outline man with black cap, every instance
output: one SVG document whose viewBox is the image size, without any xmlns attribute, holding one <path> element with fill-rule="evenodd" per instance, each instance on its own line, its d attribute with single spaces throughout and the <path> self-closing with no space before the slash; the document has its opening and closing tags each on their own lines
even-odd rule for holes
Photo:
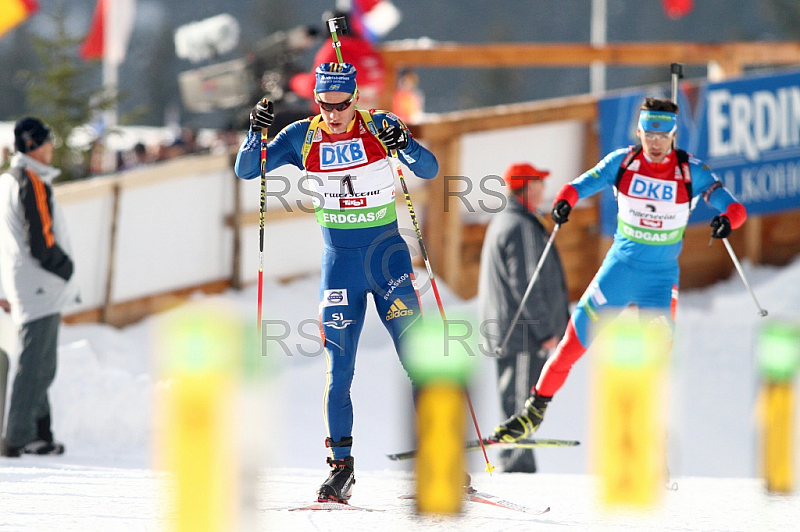
<svg viewBox="0 0 800 532">
<path fill-rule="evenodd" d="M 319 500 L 344 502 L 349 499 L 354 481 L 354 462 L 351 454 L 353 418 L 350 388 L 355 368 L 356 348 L 365 317 L 367 298 L 371 294 L 382 322 L 390 334 L 402 362 L 404 336 L 422 314 L 409 252 L 396 222 L 394 166 L 399 162 L 388 154 L 396 150 L 399 160 L 421 178 L 430 179 L 438 173 L 438 164 L 433 154 L 416 142 L 400 119 L 388 111 L 362 111 L 355 108 L 359 99 L 355 67 L 348 63 L 322 63 L 316 70 L 315 99 L 321 114 L 291 124 L 282 130 L 267 147 L 266 172 L 289 164 L 303 171 L 302 190 L 310 194 L 325 243 L 319 292 L 319 317 L 322 340 L 329 367 L 329 383 L 325 393 L 325 418 L 327 422 L 330 474 L 317 493 Z M 237 155 L 235 170 L 239 178 L 252 179 L 260 175 L 261 130 L 270 126 L 274 118 L 272 102 L 261 101 L 251 111 L 251 128 Z"/>
<path fill-rule="evenodd" d="M 22 454 L 63 454 L 64 446 L 53 438 L 48 390 L 56 374 L 58 333 L 63 309 L 78 298 L 73 279 L 74 267 L 63 214 L 56 203 L 51 184 L 61 171 L 51 166 L 53 149 L 50 129 L 38 118 L 26 117 L 17 122 L 14 128 L 16 153 L 12 156 L 10 168 L 0 176 L 0 279 L 10 305 L 11 318 L 19 328 L 20 354 L 11 394 L 6 434 L 0 445 L 0 455 L 16 458 Z"/>
<path fill-rule="evenodd" d="M 549 175 L 548 171 L 538 169 L 526 162 L 511 164 L 504 174 L 507 193 L 505 208 L 491 218 L 483 243 L 478 290 L 478 308 L 482 334 L 481 345 L 483 353 L 493 357 L 509 326 L 521 303 L 529 282 L 545 248 L 549 235 L 538 209 L 544 198 L 544 179 Z M 546 359 L 565 330 L 569 316 L 567 290 L 561 263 L 556 248 L 551 248 L 503 353 L 496 359 L 502 410 L 509 417 L 522 408 L 531 387 L 538 379 Z M 536 465 L 533 451 L 528 449 L 511 449 L 502 451 L 501 463 L 505 472 L 536 472 Z"/>
</svg>

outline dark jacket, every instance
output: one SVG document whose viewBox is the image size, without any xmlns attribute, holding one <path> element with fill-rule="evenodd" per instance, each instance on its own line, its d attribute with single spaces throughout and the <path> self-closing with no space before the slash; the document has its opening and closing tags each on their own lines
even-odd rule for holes
<svg viewBox="0 0 800 532">
<path fill-rule="evenodd" d="M 548 233 L 539 218 L 525 209 L 516 197 L 508 196 L 508 203 L 504 210 L 494 215 L 489 225 L 483 242 L 478 290 L 478 309 L 480 325 L 480 342 L 484 353 L 491 352 L 500 344 L 528 286 L 549 237 Z M 505 355 L 512 356 L 523 351 L 536 353 L 543 342 L 554 336 L 560 338 L 564 333 L 569 317 L 569 299 L 561 263 L 556 248 L 552 246 L 507 345 Z"/>
</svg>

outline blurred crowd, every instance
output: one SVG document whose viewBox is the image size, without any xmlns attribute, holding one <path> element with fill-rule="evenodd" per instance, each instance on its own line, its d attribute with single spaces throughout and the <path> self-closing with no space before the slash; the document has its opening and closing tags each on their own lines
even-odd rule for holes
<svg viewBox="0 0 800 532">
<path fill-rule="evenodd" d="M 217 130 L 204 130 L 200 133 L 196 128 L 183 127 L 172 140 L 156 142 L 139 140 L 130 148 L 109 153 L 105 142 L 101 139 L 94 140 L 87 148 L 81 161 L 74 163 L 71 174 L 74 180 L 123 171 L 188 155 L 199 154 L 212 154 L 235 153 L 246 133 L 233 127 Z M 3 146 L 0 155 L 0 168 L 6 168 L 13 153 L 13 146 Z"/>
<path fill-rule="evenodd" d="M 200 136 L 197 130 L 184 126 L 174 140 L 150 144 L 140 141 L 135 144 L 128 150 L 119 150 L 115 152 L 114 157 L 113 168 L 108 169 L 106 159 L 106 149 L 102 142 L 96 140 L 90 149 L 87 168 L 87 177 L 113 171 L 122 171 L 153 163 L 156 163 L 187 155 L 198 154 L 218 154 L 235 152 L 244 136 L 245 132 L 233 128 L 211 131 L 205 131 L 206 135 Z"/>
</svg>

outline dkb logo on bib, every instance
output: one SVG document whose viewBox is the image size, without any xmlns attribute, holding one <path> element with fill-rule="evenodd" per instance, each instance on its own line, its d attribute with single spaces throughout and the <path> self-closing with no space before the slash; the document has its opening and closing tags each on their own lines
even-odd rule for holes
<svg viewBox="0 0 800 532">
<path fill-rule="evenodd" d="M 320 169 L 325 170 L 347 168 L 367 162 L 366 154 L 362 140 L 359 138 L 346 141 L 331 143 L 322 143 L 320 146 Z"/>
<path fill-rule="evenodd" d="M 677 183 L 661 180 L 649 178 L 635 173 L 631 181 L 627 196 L 662 201 L 675 202 L 677 194 Z"/>
</svg>

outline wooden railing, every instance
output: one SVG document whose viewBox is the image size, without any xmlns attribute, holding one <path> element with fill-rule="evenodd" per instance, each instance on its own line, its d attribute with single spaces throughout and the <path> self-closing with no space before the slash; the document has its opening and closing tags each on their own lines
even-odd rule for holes
<svg viewBox="0 0 800 532">
<path fill-rule="evenodd" d="M 762 65 L 769 66 L 800 64 L 800 42 L 739 42 L 714 44 L 669 42 L 659 43 L 621 43 L 596 46 L 585 44 L 548 44 L 518 43 L 468 44 L 442 43 L 413 45 L 404 41 L 396 44 L 388 43 L 380 49 L 386 68 L 386 87 L 396 86 L 398 72 L 405 68 L 435 67 L 443 68 L 552 67 L 569 67 L 588 66 L 599 63 L 607 65 L 630 66 L 667 66 L 673 62 L 695 65 L 713 65 L 714 76 L 729 77 L 741 74 L 746 66 Z M 391 102 L 391 95 L 387 94 L 383 103 L 387 107 Z"/>
<path fill-rule="evenodd" d="M 597 64 L 635 66 L 667 66 L 673 62 L 695 65 L 708 65 L 708 77 L 718 80 L 741 74 L 747 66 L 775 66 L 800 64 L 800 42 L 767 42 L 711 44 L 693 43 L 625 43 L 596 46 L 585 44 L 465 44 L 444 43 L 413 45 L 404 43 L 388 43 L 380 49 L 386 66 L 386 87 L 395 86 L 398 72 L 405 68 L 424 68 L 571 67 Z M 542 101 L 475 109 L 430 116 L 411 126 L 416 137 L 424 142 L 439 159 L 441 176 L 458 176 L 463 174 L 460 164 L 461 138 L 468 133 L 575 119 L 585 123 L 585 168 L 591 167 L 598 159 L 597 140 L 593 128 L 597 115 L 597 98 L 593 96 L 575 96 Z M 462 297 L 471 297 L 476 293 L 477 265 L 475 261 L 483 233 L 480 228 L 465 230 L 459 210 L 441 208 L 445 203 L 445 180 L 435 179 L 429 183 L 427 215 L 424 233 L 438 254 L 437 274 Z M 595 270 L 609 244 L 598 237 L 596 211 L 594 216 L 582 217 L 580 233 L 588 237 L 572 246 L 578 252 L 575 256 L 562 252 L 562 259 L 566 264 L 571 295 L 575 297 L 586 285 L 586 276 Z M 762 243 L 771 237 L 765 233 L 761 218 L 752 216 L 740 238 L 745 249 L 744 255 L 759 263 L 767 254 Z M 717 268 L 684 272 L 683 286 L 700 286 L 730 273 L 730 265 L 724 255 L 711 262 Z M 800 234 L 797 240 L 791 237 L 791 248 L 800 247 Z M 389 108 L 392 95 L 388 92 L 383 103 Z M 579 268 L 569 263 L 572 259 L 580 261 Z M 594 255 L 595 261 L 586 261 Z"/>
</svg>

